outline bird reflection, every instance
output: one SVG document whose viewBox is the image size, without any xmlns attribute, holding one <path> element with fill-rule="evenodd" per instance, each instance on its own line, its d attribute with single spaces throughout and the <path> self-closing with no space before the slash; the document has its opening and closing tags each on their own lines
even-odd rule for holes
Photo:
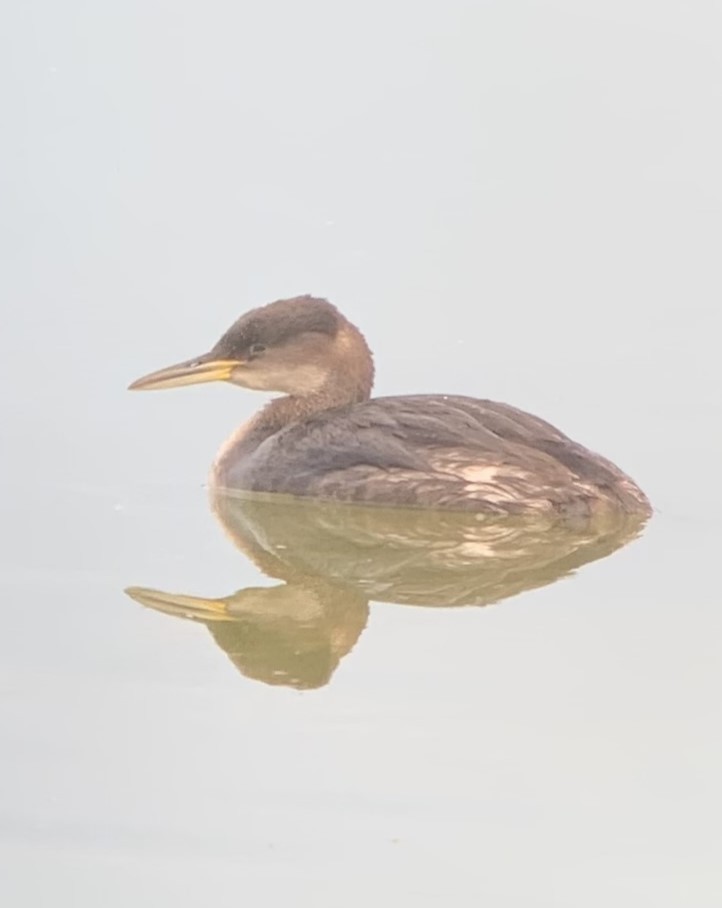
<svg viewBox="0 0 722 908">
<path fill-rule="evenodd" d="M 486 515 L 433 511 L 409 511 L 328 503 L 311 499 L 286 501 L 280 496 L 212 494 L 212 508 L 231 541 L 266 575 L 282 583 L 267 587 L 248 587 L 216 600 L 132 586 L 125 591 L 137 602 L 170 615 L 201 622 L 243 675 L 259 681 L 301 689 L 318 688 L 328 683 L 341 659 L 351 650 L 367 624 L 370 600 L 410 606 L 435 607 L 485 606 L 566 577 L 585 564 L 605 557 L 639 536 L 646 520 L 645 516 L 617 515 L 577 520 L 490 518 Z"/>
</svg>

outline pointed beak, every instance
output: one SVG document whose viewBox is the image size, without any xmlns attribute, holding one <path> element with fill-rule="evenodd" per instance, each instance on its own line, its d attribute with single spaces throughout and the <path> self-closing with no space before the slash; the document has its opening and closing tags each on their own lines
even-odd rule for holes
<svg viewBox="0 0 722 908">
<path fill-rule="evenodd" d="M 221 360 L 212 358 L 211 354 L 206 354 L 200 357 L 173 365 L 141 377 L 129 385 L 129 390 L 158 390 L 216 381 L 229 381 L 235 369 L 244 364 L 239 360 Z"/>
<path fill-rule="evenodd" d="M 180 594 L 173 594 L 154 589 L 141 587 L 128 587 L 124 591 L 130 598 L 144 606 L 174 616 L 193 620 L 206 621 L 232 621 L 233 617 L 227 612 L 227 599 L 208 599 Z"/>
</svg>

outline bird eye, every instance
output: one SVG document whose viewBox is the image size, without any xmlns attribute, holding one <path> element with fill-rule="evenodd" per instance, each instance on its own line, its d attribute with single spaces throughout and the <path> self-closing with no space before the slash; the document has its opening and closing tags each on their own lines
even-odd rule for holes
<svg viewBox="0 0 722 908">
<path fill-rule="evenodd" d="M 265 352 L 266 348 L 264 344 L 259 343 L 255 343 L 250 346 L 249 351 L 250 356 L 258 356 Z"/>
</svg>

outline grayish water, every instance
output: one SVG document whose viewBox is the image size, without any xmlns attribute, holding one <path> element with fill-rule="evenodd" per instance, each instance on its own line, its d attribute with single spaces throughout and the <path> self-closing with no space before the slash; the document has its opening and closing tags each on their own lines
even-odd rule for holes
<svg viewBox="0 0 722 908">
<path fill-rule="evenodd" d="M 15 3 L 0 33 L 4 138 L 0 145 L 2 350 L 2 632 L 0 642 L 0 896 L 11 906 L 386 905 L 605 906 L 718 906 L 722 897 L 719 560 L 722 438 L 720 407 L 720 15 L 714 4 L 662 2 L 378 4 L 87 4 Z M 379 393 L 449 391 L 502 399 L 545 417 L 631 472 L 658 510 L 642 538 L 568 577 L 486 607 L 424 608 L 395 605 L 374 588 L 366 624 L 324 626 L 339 658 L 328 683 L 302 691 L 240 672 L 204 626 L 141 607 L 122 591 L 129 585 L 213 598 L 273 583 L 224 537 L 208 506 L 203 480 L 217 445 L 260 401 L 229 386 L 132 396 L 124 388 L 137 375 L 206 350 L 237 315 L 255 304 L 303 292 L 327 295 L 364 329 L 377 356 Z"/>
</svg>

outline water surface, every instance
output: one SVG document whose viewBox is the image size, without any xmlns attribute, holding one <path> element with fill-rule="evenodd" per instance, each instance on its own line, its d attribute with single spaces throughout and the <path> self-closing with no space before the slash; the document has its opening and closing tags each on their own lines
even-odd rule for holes
<svg viewBox="0 0 722 908">
<path fill-rule="evenodd" d="M 12 906 L 238 905 L 493 904 L 499 906 L 717 906 L 720 898 L 720 614 L 716 564 L 720 549 L 719 293 L 720 189 L 720 65 L 712 7 L 622 3 L 370 5 L 356 10 L 330 3 L 229 5 L 16 6 L 3 33 L 5 125 L 0 290 L 3 305 L 2 584 L 4 631 L 0 638 L 0 895 Z M 478 394 L 528 408 L 619 463 L 649 494 L 658 511 L 641 538 L 553 577 L 472 602 L 478 578 L 433 586 L 419 564 L 419 582 L 384 595 L 389 573 L 371 574 L 372 588 L 343 588 L 351 604 L 340 618 L 310 607 L 302 643 L 283 637 L 286 657 L 312 649 L 313 682 L 268 643 L 223 649 L 208 626 L 141 606 L 123 591 L 133 586 L 219 601 L 251 588 L 256 616 L 275 581 L 225 537 L 209 506 L 203 482 L 216 447 L 260 400 L 228 386 L 138 396 L 124 390 L 138 374 L 204 351 L 244 309 L 304 291 L 328 296 L 365 331 L 376 354 L 379 393 L 438 392 Z M 318 672 L 318 639 L 325 645 L 325 675 Z"/>
</svg>

